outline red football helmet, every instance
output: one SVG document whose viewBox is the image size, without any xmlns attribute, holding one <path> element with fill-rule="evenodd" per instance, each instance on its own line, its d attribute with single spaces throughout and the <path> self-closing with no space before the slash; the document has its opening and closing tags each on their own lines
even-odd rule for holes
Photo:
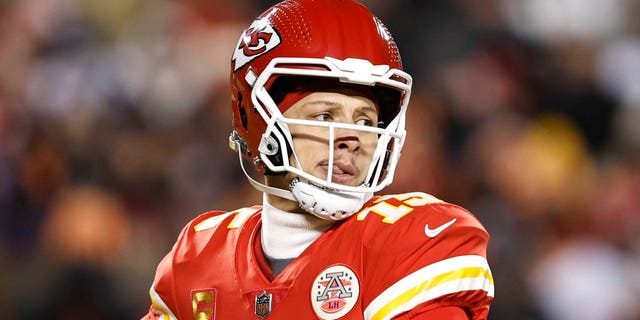
<svg viewBox="0 0 640 320">
<path fill-rule="evenodd" d="M 352 192 L 376 192 L 391 183 L 405 135 L 405 113 L 411 90 L 411 77 L 402 70 L 402 62 L 395 42 L 384 24 L 364 6 L 352 0 L 286 0 L 275 5 L 258 17 L 241 35 L 232 57 L 231 72 L 232 109 L 234 130 L 230 138 L 230 146 L 268 175 L 290 171 L 318 185 L 333 190 Z M 347 186 L 332 182 L 330 176 L 325 179 L 314 177 L 299 168 L 287 124 L 291 123 L 330 127 L 330 131 L 342 126 L 319 121 L 293 120 L 283 116 L 278 104 L 287 88 L 286 83 L 314 82 L 333 81 L 336 85 L 363 86 L 376 94 L 379 107 L 379 117 L 383 122 L 377 127 L 368 127 L 344 124 L 348 128 L 378 133 L 379 138 L 366 181 L 360 186 Z"/>
</svg>

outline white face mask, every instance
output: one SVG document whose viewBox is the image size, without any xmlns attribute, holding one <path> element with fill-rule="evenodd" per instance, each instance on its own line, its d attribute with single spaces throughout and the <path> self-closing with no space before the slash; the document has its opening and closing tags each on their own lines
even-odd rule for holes
<svg viewBox="0 0 640 320">
<path fill-rule="evenodd" d="M 259 76 L 253 75 L 247 79 L 252 85 L 251 97 L 255 110 L 267 125 L 259 147 L 259 153 L 255 160 L 262 163 L 272 172 L 290 172 L 316 185 L 340 192 L 374 193 L 379 191 L 392 182 L 395 170 L 405 138 L 405 120 L 406 110 L 411 90 L 411 77 L 402 71 L 390 68 L 385 65 L 373 65 L 366 60 L 352 59 L 339 60 L 328 57 L 323 59 L 307 58 L 274 58 Z M 393 88 L 403 93 L 397 111 L 384 127 L 375 127 L 344 123 L 296 119 L 285 117 L 275 103 L 265 85 L 273 77 L 294 75 L 335 79 L 346 84 L 360 85 L 371 88 L 377 86 Z M 323 179 L 301 169 L 295 149 L 290 150 L 285 146 L 294 144 L 289 129 L 290 125 L 305 126 L 312 128 L 326 128 L 329 133 L 328 158 L 330 162 L 327 166 L 331 171 L 334 148 L 332 136 L 338 129 L 356 130 L 363 133 L 379 135 L 377 145 L 372 152 L 371 161 L 362 185 L 352 186 L 337 183 L 331 179 L 331 172 Z M 291 65 L 303 65 L 317 67 L 300 69 L 287 67 Z M 273 162 L 270 157 L 276 154 L 282 163 Z"/>
<path fill-rule="evenodd" d="M 324 220 L 332 220 L 336 221 L 345 219 L 359 211 L 368 200 L 372 198 L 373 193 L 363 192 L 347 192 L 343 191 L 339 192 L 328 188 L 315 185 L 308 181 L 300 178 L 295 178 L 290 185 L 290 190 L 302 209 Z"/>
</svg>

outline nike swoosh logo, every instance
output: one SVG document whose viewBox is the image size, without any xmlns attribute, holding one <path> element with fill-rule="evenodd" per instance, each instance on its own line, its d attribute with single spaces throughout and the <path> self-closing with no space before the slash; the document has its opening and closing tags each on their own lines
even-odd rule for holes
<svg viewBox="0 0 640 320">
<path fill-rule="evenodd" d="M 434 229 L 430 229 L 428 224 L 425 225 L 425 233 L 428 237 L 433 238 L 437 236 L 443 231 L 456 222 L 457 218 L 455 218 L 450 221 Z"/>
</svg>

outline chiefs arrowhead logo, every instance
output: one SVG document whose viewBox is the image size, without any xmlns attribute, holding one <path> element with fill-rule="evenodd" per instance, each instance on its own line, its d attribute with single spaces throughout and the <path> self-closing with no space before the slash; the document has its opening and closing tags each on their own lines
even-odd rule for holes
<svg viewBox="0 0 640 320">
<path fill-rule="evenodd" d="M 238 41 L 236 48 L 233 54 L 232 60 L 235 64 L 234 67 L 234 71 L 236 71 L 254 59 L 278 46 L 281 42 L 281 38 L 269 21 L 269 16 L 274 12 L 271 12 L 266 14 L 261 18 L 254 21 L 249 28 L 245 30 Z"/>
</svg>

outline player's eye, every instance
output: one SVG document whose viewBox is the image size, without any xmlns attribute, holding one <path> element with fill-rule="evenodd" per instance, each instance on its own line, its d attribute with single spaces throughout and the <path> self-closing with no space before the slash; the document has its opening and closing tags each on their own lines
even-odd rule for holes
<svg viewBox="0 0 640 320">
<path fill-rule="evenodd" d="M 312 119 L 316 121 L 332 121 L 332 116 L 328 113 L 319 113 L 312 116 Z"/>
<path fill-rule="evenodd" d="M 355 124 L 363 126 L 373 126 L 373 121 L 371 119 L 367 118 L 361 118 L 356 120 Z"/>
</svg>

